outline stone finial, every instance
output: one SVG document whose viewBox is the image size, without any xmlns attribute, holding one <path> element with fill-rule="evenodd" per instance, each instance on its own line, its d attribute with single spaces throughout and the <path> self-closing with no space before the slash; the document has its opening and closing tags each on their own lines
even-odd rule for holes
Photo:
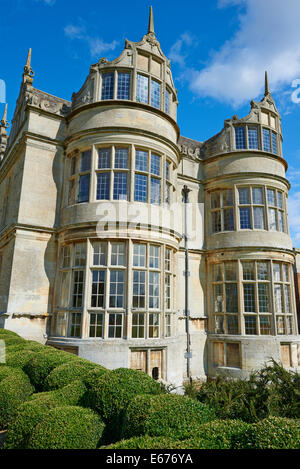
<svg viewBox="0 0 300 469">
<path fill-rule="evenodd" d="M 154 28 L 153 10 L 152 6 L 150 6 L 150 7 L 149 17 L 148 30 L 148 34 L 155 35 Z"/>
<path fill-rule="evenodd" d="M 7 120 L 7 109 L 8 105 L 6 103 L 3 116 L 1 121 L 0 122 L 0 127 L 6 129 L 9 127 L 9 124 Z"/>
<path fill-rule="evenodd" d="M 265 73 L 265 91 L 264 96 L 267 96 L 271 94 L 270 91 L 269 87 L 268 74 L 266 70 Z"/>
<path fill-rule="evenodd" d="M 0 162 L 1 162 L 5 153 L 7 145 L 8 139 L 7 133 L 7 129 L 9 126 L 9 124 L 7 120 L 7 103 L 5 106 L 3 117 L 1 121 L 0 122 Z"/>
<path fill-rule="evenodd" d="M 26 64 L 24 68 L 23 78 L 23 82 L 31 85 L 33 82 L 34 73 L 31 67 L 31 49 L 30 47 L 28 54 Z"/>
</svg>

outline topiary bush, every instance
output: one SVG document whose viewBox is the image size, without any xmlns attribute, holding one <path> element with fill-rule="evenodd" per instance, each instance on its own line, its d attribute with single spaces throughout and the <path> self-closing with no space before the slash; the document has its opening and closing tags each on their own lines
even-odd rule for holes
<svg viewBox="0 0 300 469">
<path fill-rule="evenodd" d="M 10 367 L 14 367 L 19 368 L 23 370 L 24 368 L 33 356 L 37 353 L 35 350 L 26 349 L 22 350 L 14 351 L 6 353 L 6 365 Z"/>
<path fill-rule="evenodd" d="M 122 368 L 119 368 L 105 373 L 99 378 L 95 380 L 91 387 L 91 400 L 92 404 L 106 423 L 110 423 L 107 429 L 107 439 L 111 441 L 116 441 L 120 436 L 122 420 L 127 407 L 132 398 L 139 394 L 161 394 L 163 391 L 161 385 L 146 374 L 140 371 Z"/>
<path fill-rule="evenodd" d="M 188 397 L 172 394 L 160 395 L 139 395 L 133 398 L 128 406 L 124 417 L 121 437 L 126 439 L 135 436 L 145 435 L 154 436 L 169 436 L 177 440 L 185 439 L 194 434 L 202 424 L 216 419 L 216 415 L 213 409 L 202 403 Z"/>
<path fill-rule="evenodd" d="M 99 448 L 100 450 L 115 449 L 190 449 L 190 447 L 186 446 L 186 440 L 176 440 L 170 437 L 153 437 L 146 435 L 143 436 L 135 437 L 128 439 L 123 439 L 117 442 L 113 443 L 109 445 L 104 445 Z"/>
<path fill-rule="evenodd" d="M 0 340 L 1 338 L 1 341 L 4 336 L 18 337 L 20 336 L 16 333 L 12 331 L 5 329 L 1 329 L 0 327 Z"/>
<path fill-rule="evenodd" d="M 99 416 L 92 410 L 74 406 L 61 406 L 50 410 L 34 428 L 28 443 L 28 448 L 33 449 L 94 449 L 98 447 L 105 425 Z"/>
<path fill-rule="evenodd" d="M 300 419 L 291 419 L 276 417 L 270 417 L 248 426 L 248 429 L 236 438 L 233 447 L 235 449 L 295 449 L 300 449 Z"/>
<path fill-rule="evenodd" d="M 79 359 L 70 363 L 65 363 L 53 369 L 47 377 L 45 381 L 45 388 L 49 390 L 58 389 L 68 384 L 76 379 L 81 379 L 84 383 L 88 383 L 92 376 L 91 372 L 95 372 L 97 376 L 101 376 L 106 370 L 106 369 L 100 366 L 90 362 Z"/>
<path fill-rule="evenodd" d="M 35 353 L 23 368 L 25 372 L 29 377 L 31 381 L 35 388 L 38 392 L 43 391 L 46 389 L 45 381 L 49 373 L 55 368 L 64 363 L 71 362 L 77 359 L 77 357 L 67 352 L 60 351 L 53 349 L 48 348 L 43 351 Z"/>
<path fill-rule="evenodd" d="M 22 370 L 15 368 L 3 367 L 0 368 L 0 372 L 2 377 L 0 383 L 0 429 L 2 430 L 6 428 L 10 420 L 12 419 L 20 405 L 29 398 L 29 396 L 33 393 L 34 389 L 25 373 Z M 5 369 L 9 368 L 9 372 Z"/>
<path fill-rule="evenodd" d="M 80 405 L 86 391 L 86 387 L 81 380 L 75 380 L 62 388 L 55 390 L 46 392 L 36 393 L 31 396 L 30 401 L 42 401 L 47 403 L 49 400 L 50 404 L 55 401 L 57 405 Z"/>
</svg>

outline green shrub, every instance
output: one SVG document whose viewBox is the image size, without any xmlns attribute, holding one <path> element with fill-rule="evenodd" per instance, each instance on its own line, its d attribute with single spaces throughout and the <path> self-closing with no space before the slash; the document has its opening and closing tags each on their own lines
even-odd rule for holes
<svg viewBox="0 0 300 469">
<path fill-rule="evenodd" d="M 107 449 L 191 449 L 186 446 L 186 440 L 175 440 L 170 437 L 151 437 L 147 435 L 144 436 L 134 437 L 127 440 L 123 439 L 115 443 L 108 445 L 104 445 L 99 448 L 100 450 L 102 449 L 106 450 Z"/>
<path fill-rule="evenodd" d="M 31 396 L 29 400 L 19 407 L 16 415 L 9 425 L 5 441 L 5 448 L 10 449 L 27 448 L 29 439 L 32 432 L 36 425 L 44 418 L 45 418 L 50 409 L 67 405 L 74 406 L 79 404 L 86 390 L 85 385 L 79 380 L 73 382 L 61 389 L 49 392 L 38 393 Z"/>
<path fill-rule="evenodd" d="M 270 417 L 248 426 L 247 430 L 237 438 L 233 447 L 235 449 L 246 448 L 257 449 L 300 449 L 300 419 L 291 419 L 276 417 Z"/>
<path fill-rule="evenodd" d="M 51 409 L 35 427 L 30 437 L 28 447 L 32 449 L 94 449 L 98 446 L 104 430 L 104 424 L 98 415 L 90 409 L 72 406 L 64 406 Z"/>
<path fill-rule="evenodd" d="M 4 336 L 19 337 L 21 337 L 18 334 L 12 331 L 5 329 L 1 329 L 0 327 L 0 339 L 2 340 Z"/>
<path fill-rule="evenodd" d="M 4 444 L 4 449 L 27 449 L 29 438 L 35 427 L 42 418 L 45 418 L 50 409 L 57 406 L 57 402 L 54 398 L 51 402 L 50 398 L 46 401 L 37 399 L 25 402 L 19 407 L 15 417 L 10 422 L 7 429 L 7 432 Z"/>
<path fill-rule="evenodd" d="M 53 349 L 48 348 L 43 351 L 35 353 L 24 367 L 24 371 L 29 377 L 32 383 L 37 391 L 43 391 L 46 389 L 45 385 L 45 381 L 49 373 L 55 368 L 64 363 L 73 361 L 77 359 L 77 357 L 67 352 L 60 351 Z"/>
<path fill-rule="evenodd" d="M 12 349 L 18 345 L 23 345 L 26 343 L 25 339 L 24 339 L 20 337 L 8 336 L 6 337 L 7 336 L 3 337 L 0 339 L 4 341 L 6 350 L 8 350 Z"/>
<path fill-rule="evenodd" d="M 8 351 L 9 353 L 26 350 L 41 351 L 43 351 L 45 347 L 45 346 L 37 342 L 31 341 L 27 341 L 26 339 L 26 341 L 10 345 L 8 349 Z"/>
<path fill-rule="evenodd" d="M 28 377 L 20 369 L 14 368 L 10 368 L 10 372 L 8 372 L 4 378 L 3 373 L 0 385 L 0 429 L 6 428 L 9 422 L 15 414 L 17 409 L 23 402 L 27 400 L 34 390 Z M 7 367 L 1 367 L 2 370 Z"/>
<path fill-rule="evenodd" d="M 120 368 L 105 373 L 93 382 L 91 389 L 91 401 L 105 422 L 109 424 L 107 436 L 108 440 L 115 441 L 119 438 L 123 416 L 129 403 L 133 397 L 139 394 L 158 394 L 162 393 L 161 385 L 146 374 L 140 371 L 122 368 Z"/>
<path fill-rule="evenodd" d="M 85 383 L 89 383 L 89 378 L 92 379 L 91 371 L 98 372 L 98 376 L 100 376 L 107 370 L 101 366 L 90 362 L 79 359 L 75 361 L 70 363 L 65 363 L 53 369 L 47 377 L 45 381 L 45 388 L 51 390 L 60 388 L 77 379 L 81 380 Z"/>
<path fill-rule="evenodd" d="M 195 433 L 198 427 L 202 424 L 216 419 L 215 412 L 206 405 L 193 399 L 183 396 L 171 394 L 153 396 L 145 395 L 139 395 L 132 399 L 128 406 L 124 417 L 122 433 L 122 438 L 129 438 L 135 436 L 145 435 L 154 436 L 169 436 L 178 440 L 186 438 Z"/>
<path fill-rule="evenodd" d="M 23 350 L 21 350 L 9 352 L 6 354 L 6 365 L 10 367 L 14 367 L 19 368 L 23 370 L 24 368 L 30 360 L 37 352 L 33 350 L 27 349 Z"/>
</svg>

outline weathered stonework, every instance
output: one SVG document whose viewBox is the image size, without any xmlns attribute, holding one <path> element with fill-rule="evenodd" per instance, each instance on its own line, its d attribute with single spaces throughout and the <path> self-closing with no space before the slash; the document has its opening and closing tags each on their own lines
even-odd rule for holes
<svg viewBox="0 0 300 469">
<path fill-rule="evenodd" d="M 16 331 L 26 338 L 35 339 L 72 352 L 110 368 L 129 367 L 141 370 L 180 387 L 188 374 L 196 380 L 219 374 L 246 376 L 271 358 L 281 361 L 287 368 L 298 369 L 300 351 L 293 272 L 295 256 L 288 228 L 286 201 L 290 185 L 285 176 L 287 165 L 282 155 L 281 119 L 269 90 L 267 79 L 264 98 L 259 102 L 251 102 L 250 115 L 240 119 L 236 116 L 226 120 L 221 132 L 204 142 L 182 137 L 176 121 L 178 100 L 169 61 L 164 55 L 156 38 L 151 14 L 147 33 L 139 43 L 127 41 L 121 56 L 110 62 L 103 58 L 93 65 L 84 84 L 69 102 L 34 88 L 30 51 L 26 64 L 8 141 L 6 112 L 0 124 L 0 326 Z M 189 203 L 183 204 L 183 186 L 189 189 Z M 187 314 L 189 326 L 190 351 L 187 356 Z M 185 240 L 185 222 L 189 236 Z"/>
</svg>

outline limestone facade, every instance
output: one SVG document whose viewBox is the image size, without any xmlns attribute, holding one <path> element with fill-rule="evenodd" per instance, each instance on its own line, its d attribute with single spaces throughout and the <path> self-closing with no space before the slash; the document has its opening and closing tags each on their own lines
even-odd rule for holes
<svg viewBox="0 0 300 469">
<path fill-rule="evenodd" d="M 298 334 L 294 278 L 295 251 L 289 234 L 287 199 L 290 185 L 285 176 L 287 164 L 283 157 L 281 119 L 270 92 L 266 75 L 265 95 L 260 102 L 252 101 L 249 116 L 240 119 L 236 116 L 226 120 L 220 133 L 204 142 L 182 137 L 177 122 L 177 93 L 172 77 L 170 65 L 155 36 L 151 12 L 148 32 L 139 43 L 127 41 L 121 56 L 110 62 L 103 58 L 93 65 L 82 88 L 68 102 L 34 88 L 30 53 L 28 58 L 8 140 L 6 114 L 1 122 L 0 146 L 0 325 L 22 335 L 69 351 L 110 368 L 131 367 L 178 386 L 188 377 L 203 379 L 221 373 L 233 376 L 246 376 L 272 358 L 293 369 L 300 366 L 300 338 Z M 183 201 L 184 186 L 189 189 L 188 202 Z"/>
</svg>

